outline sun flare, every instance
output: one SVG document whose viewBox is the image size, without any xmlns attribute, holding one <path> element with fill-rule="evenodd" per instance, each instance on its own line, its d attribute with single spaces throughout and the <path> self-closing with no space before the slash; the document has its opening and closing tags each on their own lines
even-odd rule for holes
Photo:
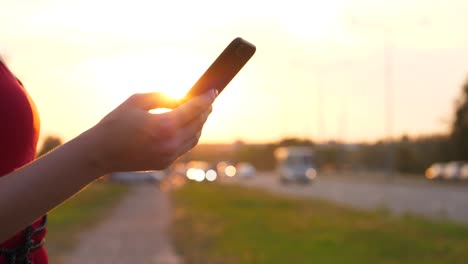
<svg viewBox="0 0 468 264">
<path fill-rule="evenodd" d="M 203 65 L 199 59 L 195 59 L 193 55 L 175 54 L 166 50 L 164 54 L 135 54 L 89 61 L 82 66 L 90 75 L 94 76 L 94 82 L 112 101 L 121 102 L 133 94 L 138 93 L 161 92 L 173 98 L 180 99 L 186 94 L 196 80 L 198 72 L 202 72 L 201 66 L 197 69 L 192 65 Z"/>
</svg>

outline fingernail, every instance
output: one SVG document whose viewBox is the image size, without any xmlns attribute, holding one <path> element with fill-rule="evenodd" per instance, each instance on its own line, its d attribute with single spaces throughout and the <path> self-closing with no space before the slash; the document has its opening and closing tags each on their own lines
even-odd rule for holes
<svg viewBox="0 0 468 264">
<path fill-rule="evenodd" d="M 215 89 L 210 89 L 212 90 L 207 91 L 204 96 L 205 96 L 211 100 L 213 100 L 217 97 L 218 93 L 219 92 Z"/>
</svg>

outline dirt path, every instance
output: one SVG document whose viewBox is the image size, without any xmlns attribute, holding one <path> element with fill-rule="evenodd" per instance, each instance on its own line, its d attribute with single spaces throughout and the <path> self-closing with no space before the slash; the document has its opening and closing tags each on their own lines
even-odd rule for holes
<svg viewBox="0 0 468 264">
<path fill-rule="evenodd" d="M 137 185 L 132 191 L 113 212 L 109 218 L 105 220 L 95 228 L 83 234 L 76 250 L 69 255 L 60 260 L 64 263 L 84 263 L 91 264 L 95 263 L 104 264 L 110 263 L 115 264 L 151 263 L 166 264 L 178 264 L 182 263 L 181 259 L 175 255 L 174 251 L 171 245 L 168 233 L 170 209 L 167 193 L 163 192 L 153 185 Z"/>
</svg>

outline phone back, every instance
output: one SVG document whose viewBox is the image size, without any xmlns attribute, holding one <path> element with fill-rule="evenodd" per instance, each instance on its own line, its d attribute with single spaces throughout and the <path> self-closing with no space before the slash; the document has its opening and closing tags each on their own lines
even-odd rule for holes
<svg viewBox="0 0 468 264">
<path fill-rule="evenodd" d="M 220 94 L 222 91 L 241 69 L 253 55 L 257 48 L 252 44 L 240 38 L 236 38 L 231 42 L 212 64 L 194 85 L 188 93 L 187 92 L 186 98 L 190 98 L 202 94 L 209 89 L 217 89 Z"/>
</svg>

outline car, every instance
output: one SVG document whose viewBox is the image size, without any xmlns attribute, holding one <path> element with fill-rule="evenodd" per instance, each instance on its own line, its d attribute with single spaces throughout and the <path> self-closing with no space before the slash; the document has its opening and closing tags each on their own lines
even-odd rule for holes
<svg viewBox="0 0 468 264">
<path fill-rule="evenodd" d="M 468 163 L 464 163 L 461 167 L 460 172 L 460 179 L 463 180 L 468 180 Z"/>
<path fill-rule="evenodd" d="M 203 161 L 191 161 L 186 164 L 186 175 L 188 179 L 196 181 L 201 182 L 205 180 L 209 182 L 211 182 L 215 181 L 218 177 L 218 173 L 217 173 L 215 168 L 210 163 Z"/>
<path fill-rule="evenodd" d="M 225 161 L 221 161 L 217 163 L 215 168 L 219 177 L 226 178 L 231 178 L 237 175 L 237 168 L 232 163 Z"/>
<path fill-rule="evenodd" d="M 468 163 L 461 161 L 451 161 L 446 163 L 442 163 L 438 162 L 433 164 L 428 168 L 426 169 L 425 174 L 426 178 L 432 180 L 446 180 L 450 181 L 457 180 L 468 180 Z"/>
<path fill-rule="evenodd" d="M 245 162 L 241 162 L 236 165 L 236 174 L 241 177 L 244 178 L 250 178 L 254 177 L 256 173 L 256 169 L 255 168 L 252 164 Z"/>
<path fill-rule="evenodd" d="M 314 151 L 309 147 L 293 146 L 295 147 L 281 147 L 275 150 L 275 156 L 277 160 L 277 170 L 281 183 L 285 184 L 290 182 L 307 183 L 315 181 L 317 177 L 317 172 L 315 164 L 315 158 Z"/>
<path fill-rule="evenodd" d="M 442 163 L 433 163 L 427 170 L 426 168 L 425 174 L 426 178 L 432 180 L 438 179 L 442 179 L 442 175 L 444 170 L 444 164 Z"/>
<path fill-rule="evenodd" d="M 462 162 L 456 161 L 452 161 L 445 164 L 443 169 L 442 172 L 442 178 L 446 180 L 456 180 L 460 179 L 460 175 L 461 167 L 463 164 Z"/>
<path fill-rule="evenodd" d="M 131 171 L 129 172 L 115 172 L 110 175 L 110 180 L 116 182 L 133 184 L 136 183 L 158 183 L 162 181 L 166 174 L 162 171 Z"/>
</svg>

